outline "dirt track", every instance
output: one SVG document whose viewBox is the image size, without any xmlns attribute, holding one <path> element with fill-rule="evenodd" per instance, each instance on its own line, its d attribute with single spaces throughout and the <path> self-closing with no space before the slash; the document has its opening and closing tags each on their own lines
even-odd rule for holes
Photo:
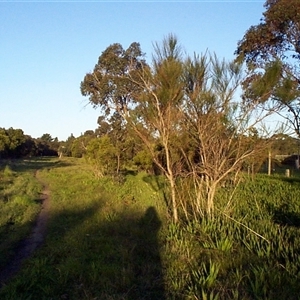
<svg viewBox="0 0 300 300">
<path fill-rule="evenodd" d="M 4 285 L 10 279 L 20 270 L 23 260 L 29 257 L 34 251 L 38 247 L 43 243 L 46 232 L 46 226 L 48 218 L 49 204 L 50 201 L 49 196 L 49 189 L 40 178 L 38 170 L 35 174 L 36 177 L 43 186 L 43 189 L 40 195 L 38 200 L 42 202 L 41 210 L 33 227 L 30 235 L 20 243 L 16 249 L 15 255 L 12 260 L 4 269 L 0 270 L 0 287 Z"/>
</svg>

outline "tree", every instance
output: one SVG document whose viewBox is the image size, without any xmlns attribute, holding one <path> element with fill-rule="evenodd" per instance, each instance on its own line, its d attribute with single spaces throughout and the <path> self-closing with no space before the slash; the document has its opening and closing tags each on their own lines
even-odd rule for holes
<svg viewBox="0 0 300 300">
<path fill-rule="evenodd" d="M 21 129 L 15 129 L 11 127 L 7 129 L 3 128 L 0 128 L 0 153 L 2 157 L 16 158 L 21 156 L 21 152 L 20 150 L 22 146 L 22 144 L 26 141 L 26 137 Z"/>
<path fill-rule="evenodd" d="M 52 138 L 52 136 L 48 133 L 46 133 L 41 136 L 41 137 L 37 139 L 37 146 L 39 154 L 39 155 L 46 156 L 57 156 L 60 145 L 57 138 Z"/>
<path fill-rule="evenodd" d="M 202 55 L 186 59 L 184 72 L 185 88 L 185 98 L 182 108 L 182 133 L 179 137 L 183 142 L 179 143 L 183 162 L 185 166 L 183 172 L 188 181 L 180 181 L 187 186 L 184 191 L 190 190 L 192 199 L 187 200 L 187 196 L 183 194 L 181 204 L 186 215 L 193 214 L 194 219 L 198 216 L 206 216 L 210 218 L 214 217 L 216 191 L 226 182 L 230 180 L 236 184 L 238 176 L 245 161 L 261 152 L 266 145 L 265 140 L 255 141 L 251 138 L 251 131 L 269 112 L 258 111 L 258 106 L 254 103 L 250 104 L 237 98 L 237 91 L 242 79 L 242 70 L 240 64 L 219 59 L 214 55 Z"/>
<path fill-rule="evenodd" d="M 170 209 L 175 222 L 178 222 L 178 205 L 176 193 L 176 177 L 180 174 L 177 174 L 175 166 L 178 160 L 173 142 L 176 140 L 180 119 L 179 112 L 179 108 L 183 100 L 183 92 L 184 88 L 182 78 L 183 67 L 182 60 L 182 50 L 175 35 L 170 35 L 163 40 L 161 45 L 157 43 L 155 46 L 155 54 L 153 57 L 153 68 L 146 67 L 138 74 L 137 78 L 130 79 L 139 86 L 138 92 L 135 96 L 137 105 L 132 115 L 132 122 L 134 130 L 144 143 L 148 149 L 154 162 L 165 176 L 169 184 L 171 197 Z"/>
<path fill-rule="evenodd" d="M 98 177 L 102 177 L 106 175 L 114 173 L 117 163 L 116 149 L 112 144 L 108 136 L 102 136 L 104 137 L 96 138 L 92 139 L 87 146 L 85 158 L 94 166 L 94 172 Z"/>
<path fill-rule="evenodd" d="M 2 153 L 7 149 L 9 142 L 9 138 L 6 132 L 6 129 L 4 128 L 0 128 L 0 154 L 2 151 Z"/>
<path fill-rule="evenodd" d="M 142 150 L 137 152 L 133 159 L 134 163 L 138 168 L 139 170 L 143 170 L 147 172 L 148 173 L 152 174 L 154 173 L 153 166 L 153 162 L 151 154 L 146 150 Z"/>
<path fill-rule="evenodd" d="M 162 48 L 157 45 L 156 50 L 157 57 L 152 61 L 154 65 L 153 70 L 145 63 L 142 52 L 138 43 L 132 43 L 128 49 L 124 50 L 120 44 L 113 44 L 106 49 L 99 58 L 98 63 L 95 67 L 93 72 L 86 75 L 81 85 L 81 91 L 84 96 L 88 96 L 91 103 L 95 106 L 100 106 L 105 116 L 109 116 L 115 112 L 132 127 L 134 131 L 148 147 L 154 161 L 166 176 L 170 185 L 172 204 L 171 206 L 174 220 L 178 220 L 178 217 L 175 190 L 175 174 L 173 173 L 172 166 L 170 146 L 170 138 L 174 133 L 174 117 L 176 102 L 180 101 L 181 97 L 182 86 L 180 82 L 181 70 L 181 65 L 177 40 L 173 35 L 164 40 Z M 162 163 L 153 147 L 155 136 L 161 141 L 164 151 L 166 164 Z"/>
<path fill-rule="evenodd" d="M 39 139 L 42 141 L 47 142 L 45 143 L 50 143 L 54 141 L 54 140 L 51 135 L 52 134 L 46 133 L 42 135 Z"/>
<path fill-rule="evenodd" d="M 18 157 L 32 157 L 37 156 L 38 152 L 38 151 L 35 139 L 34 140 L 31 136 L 25 135 L 25 139 L 22 144 L 18 147 Z"/>
<path fill-rule="evenodd" d="M 299 148 L 300 144 L 299 143 L 299 139 L 294 138 L 286 134 L 277 134 L 272 137 L 273 141 L 274 139 L 272 150 L 275 154 L 276 155 L 289 155 L 298 154 L 300 149 Z"/>
<path fill-rule="evenodd" d="M 121 171 L 122 167 L 124 169 L 126 163 L 133 159 L 135 153 L 134 153 L 136 146 L 136 142 L 130 133 L 128 129 L 127 123 L 124 119 L 119 113 L 115 111 L 111 116 L 103 117 L 105 116 L 99 116 L 98 121 L 99 127 L 95 131 L 97 137 L 109 136 L 111 141 L 116 149 L 117 160 L 118 160 L 116 171 L 117 175 Z"/>
<path fill-rule="evenodd" d="M 152 161 L 165 177 L 169 187 L 170 195 L 168 207 L 175 222 L 179 220 L 182 210 L 188 219 L 206 215 L 213 218 L 215 194 L 220 184 L 233 174 L 238 174 L 245 159 L 261 150 L 262 144 L 245 145 L 245 138 L 250 130 L 264 118 L 263 114 L 258 115 L 257 104 L 235 99 L 235 93 L 241 81 L 241 65 L 237 63 L 221 61 L 215 56 L 208 58 L 204 55 L 184 59 L 182 48 L 175 35 L 170 34 L 160 44 L 156 43 L 151 67 L 143 61 L 137 64 L 138 56 L 134 61 L 124 59 L 125 55 L 120 45 L 116 54 L 116 46 L 107 48 L 100 57 L 93 73 L 86 75 L 81 85 L 83 95 L 88 96 L 92 105 L 101 107 L 106 123 L 110 124 L 109 119 L 115 112 L 122 121 L 142 141 L 146 155 L 150 154 Z M 189 188 L 194 185 L 194 192 Z M 186 184 L 186 190 L 181 189 Z M 110 56 L 112 60 L 106 60 Z"/>
<path fill-rule="evenodd" d="M 236 52 L 237 60 L 246 62 L 248 71 L 248 75 L 244 83 L 245 97 L 254 100 L 259 99 L 262 103 L 272 99 L 272 105 L 279 106 L 281 115 L 283 115 L 296 133 L 300 137 L 300 0 L 267 0 L 265 4 L 266 11 L 263 13 L 263 17 L 260 24 L 255 26 L 251 26 L 239 43 Z"/>
<path fill-rule="evenodd" d="M 129 80 L 129 76 L 133 76 L 136 71 L 142 67 L 145 63 L 139 43 L 132 43 L 126 51 L 120 44 L 116 43 L 109 46 L 106 50 L 102 52 L 92 73 L 87 73 L 81 83 L 81 92 L 83 96 L 89 96 L 90 103 L 95 107 L 99 107 L 105 116 L 108 116 L 112 113 L 117 112 L 122 115 L 126 114 L 130 108 L 129 105 L 134 103 L 134 99 L 131 95 L 136 92 L 137 85 L 133 84 L 131 80 Z"/>
<path fill-rule="evenodd" d="M 59 155 L 60 159 L 62 156 L 72 156 L 72 147 L 73 143 L 75 140 L 76 139 L 74 135 L 73 136 L 72 132 L 65 142 L 61 143 L 61 144 L 58 150 Z"/>
</svg>

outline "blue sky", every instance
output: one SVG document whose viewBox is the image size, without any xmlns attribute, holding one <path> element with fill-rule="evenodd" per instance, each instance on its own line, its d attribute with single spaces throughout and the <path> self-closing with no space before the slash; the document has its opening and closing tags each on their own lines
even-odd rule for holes
<svg viewBox="0 0 300 300">
<path fill-rule="evenodd" d="M 133 42 L 139 42 L 148 62 L 150 62 L 154 42 L 160 42 L 167 34 L 174 33 L 188 54 L 202 53 L 208 50 L 217 54 L 220 58 L 233 59 L 238 40 L 242 38 L 246 30 L 252 25 L 258 24 L 264 11 L 264 0 L 240 1 L 218 1 L 193 1 L 88 1 L 84 2 L 78 1 L 0 1 L 0 127 L 22 129 L 24 133 L 36 138 L 48 133 L 60 140 L 66 140 L 72 132 L 76 137 L 87 130 L 96 129 L 99 114 L 80 93 L 80 84 L 86 73 L 92 71 L 101 53 L 112 43 L 121 43 L 125 49 Z"/>
</svg>

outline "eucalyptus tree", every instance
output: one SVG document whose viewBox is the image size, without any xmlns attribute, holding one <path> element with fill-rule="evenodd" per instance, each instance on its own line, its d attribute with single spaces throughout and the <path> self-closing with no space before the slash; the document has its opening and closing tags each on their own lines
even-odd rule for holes
<svg viewBox="0 0 300 300">
<path fill-rule="evenodd" d="M 96 108 L 100 108 L 104 117 L 108 118 L 115 112 L 119 113 L 124 119 L 127 118 L 128 113 L 135 101 L 133 94 L 136 93 L 137 85 L 133 83 L 129 78 L 130 77 L 146 64 L 144 58 L 144 56 L 138 43 L 132 43 L 125 51 L 120 44 L 116 43 L 109 46 L 100 56 L 97 63 L 94 68 L 93 72 L 87 73 L 81 83 L 81 92 L 83 96 L 88 96 L 91 104 Z"/>
<path fill-rule="evenodd" d="M 248 76 L 244 82 L 245 97 L 250 100 L 265 102 L 271 99 L 270 110 L 274 105 L 281 108 L 280 113 L 288 122 L 300 138 L 300 16 L 300 0 L 267 0 L 264 5 L 266 10 L 260 23 L 250 27 L 238 45 L 236 52 L 237 60 L 246 62 L 248 72 Z"/>
</svg>

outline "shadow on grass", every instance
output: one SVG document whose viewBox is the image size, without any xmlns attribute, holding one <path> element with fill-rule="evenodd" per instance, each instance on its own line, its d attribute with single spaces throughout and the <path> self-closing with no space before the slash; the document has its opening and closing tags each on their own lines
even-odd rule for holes
<svg viewBox="0 0 300 300">
<path fill-rule="evenodd" d="M 289 210 L 289 208 L 287 204 L 284 204 L 279 207 L 280 208 L 275 209 L 272 211 L 273 219 L 274 223 L 285 226 L 293 226 L 299 228 L 300 226 L 300 217 L 299 213 L 294 212 Z"/>
<path fill-rule="evenodd" d="M 137 246 L 134 252 L 134 262 L 133 266 L 134 270 L 134 278 L 136 289 L 133 290 L 131 299 L 165 299 L 164 292 L 164 284 L 158 239 L 157 235 L 160 228 L 161 224 L 156 211 L 154 207 L 149 207 L 139 223 L 139 233 L 137 236 Z"/>
<path fill-rule="evenodd" d="M 91 234 L 91 241 L 93 236 L 101 235 L 103 238 L 99 244 L 99 248 L 104 247 L 96 252 L 102 257 L 90 262 L 87 272 L 89 278 L 97 278 L 96 282 L 98 287 L 90 297 L 96 296 L 100 299 L 165 299 L 164 283 L 160 253 L 160 249 L 158 237 L 158 233 L 161 226 L 161 222 L 154 207 L 149 207 L 146 211 L 144 215 L 132 212 L 125 212 L 118 216 L 112 217 L 95 232 Z M 89 291 L 95 289 L 95 287 L 90 287 Z M 94 265 L 98 260 L 98 266 Z M 83 284 L 83 286 L 88 286 L 88 284 Z"/>
<path fill-rule="evenodd" d="M 170 205 L 169 201 L 170 197 L 167 194 L 168 189 L 167 184 L 163 176 L 152 175 L 148 175 L 143 177 L 143 181 L 150 185 L 151 188 L 156 192 L 162 193 L 162 195 L 164 202 L 166 205 L 166 207 L 170 207 Z"/>
<path fill-rule="evenodd" d="M 285 182 L 288 182 L 292 184 L 296 184 L 300 185 L 300 178 L 298 177 L 282 177 L 281 180 Z"/>
<path fill-rule="evenodd" d="M 23 268 L 11 282 L 0 291 L 1 299 L 110 299 L 165 299 L 164 284 L 158 238 L 158 233 L 161 223 L 154 207 L 149 207 L 144 214 L 131 211 L 125 211 L 120 214 L 107 214 L 104 220 L 97 221 L 100 212 L 103 208 L 100 204 L 98 207 L 92 206 L 82 211 L 62 211 L 50 219 L 49 226 L 49 233 L 43 246 L 30 258 L 26 261 Z"/>
<path fill-rule="evenodd" d="M 35 171 L 48 168 L 53 168 L 64 167 L 70 165 L 67 161 L 63 160 L 60 160 L 56 157 L 35 157 L 37 158 L 21 159 L 4 159 L 0 160 L 0 169 L 2 169 L 6 166 L 10 167 L 12 171 L 17 172 L 22 172 Z"/>
</svg>

